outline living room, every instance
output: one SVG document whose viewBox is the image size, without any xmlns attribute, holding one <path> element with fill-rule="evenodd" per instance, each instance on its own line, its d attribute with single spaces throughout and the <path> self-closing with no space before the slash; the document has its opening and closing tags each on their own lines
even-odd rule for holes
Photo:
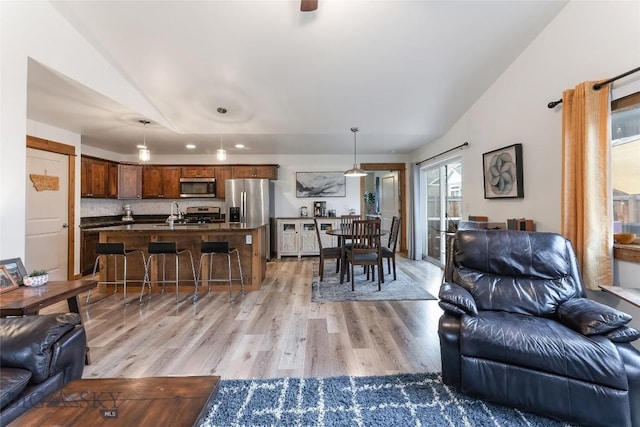
<svg viewBox="0 0 640 427">
<path fill-rule="evenodd" d="M 402 162 L 407 164 L 408 178 L 406 193 L 411 194 L 412 164 L 469 141 L 469 146 L 459 152 L 463 165 L 463 205 L 465 214 L 483 214 L 496 221 L 523 217 L 535 219 L 537 231 L 560 232 L 562 108 L 548 109 L 546 104 L 561 97 L 563 91 L 583 81 L 606 79 L 638 66 L 640 59 L 640 12 L 637 2 L 591 2 L 569 1 L 473 104 L 443 135 L 406 154 L 358 154 L 358 161 L 370 163 Z M 113 73 L 112 66 L 93 48 L 47 3 L 22 7 L 2 3 L 2 91 L 0 163 L 0 191 L 2 202 L 2 215 L 0 219 L 0 258 L 25 257 L 25 184 L 17 186 L 15 177 L 23 175 L 26 159 L 25 134 L 74 146 L 79 153 L 120 160 L 130 160 L 108 151 L 82 146 L 80 134 L 24 118 L 27 107 L 27 58 L 31 58 L 97 89 L 103 86 L 102 77 Z M 525 198 L 509 200 L 490 200 L 483 198 L 481 154 L 516 143 L 523 143 Z M 351 156 L 329 154 L 313 156 L 273 154 L 269 155 L 238 155 L 235 160 L 239 163 L 271 163 L 280 165 L 276 203 L 282 211 L 275 215 L 289 215 L 300 206 L 292 190 L 295 173 L 302 170 L 335 170 L 351 167 Z M 638 263 L 614 260 L 614 285 L 633 287 L 640 272 Z M 635 316 L 632 324 L 639 325 L 640 313 L 634 306 L 607 294 L 589 291 L 588 296 Z M 357 183 L 347 180 L 347 207 L 360 205 L 360 190 Z M 89 78 L 76 69 L 75 54 L 85 56 L 95 75 Z M 193 159 L 160 156 L 157 162 L 164 163 L 186 160 L 189 164 Z M 285 275 L 295 268 L 296 262 L 287 261 L 283 267 Z M 347 127 L 344 142 L 351 149 L 352 140 Z M 413 198 L 407 197 L 407 212 L 413 212 Z M 81 205 L 79 190 L 75 199 L 77 207 Z M 118 315 L 131 316 L 118 307 Z M 417 259 L 422 258 L 417 252 L 411 252 Z M 440 317 L 429 313 L 428 319 Z M 79 209 L 76 224 L 81 222 Z M 430 307 L 440 310 L 432 301 Z M 363 133 L 360 144 L 367 139 Z M 80 273 L 76 262 L 75 274 Z"/>
</svg>

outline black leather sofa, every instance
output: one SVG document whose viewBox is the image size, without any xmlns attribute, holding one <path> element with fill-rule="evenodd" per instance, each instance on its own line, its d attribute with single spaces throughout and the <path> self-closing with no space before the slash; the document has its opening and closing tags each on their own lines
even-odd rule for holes
<svg viewBox="0 0 640 427">
<path fill-rule="evenodd" d="M 569 241 L 557 234 L 514 231 L 471 230 L 457 232 L 449 248 L 444 278 L 439 294 L 439 303 L 444 313 L 439 322 L 443 382 L 471 396 L 576 424 L 598 426 L 640 426 L 640 353 L 629 343 L 640 337 L 640 332 L 627 326 L 630 316 L 615 309 L 586 298 L 574 251 Z"/>
<path fill-rule="evenodd" d="M 86 348 L 86 338 L 85 331 L 81 324 L 79 315 L 74 313 L 4 318 L 0 319 L 0 425 L 5 426 L 32 407 L 36 405 L 53 392 L 57 391 L 70 381 L 81 377 L 84 367 Z"/>
</svg>

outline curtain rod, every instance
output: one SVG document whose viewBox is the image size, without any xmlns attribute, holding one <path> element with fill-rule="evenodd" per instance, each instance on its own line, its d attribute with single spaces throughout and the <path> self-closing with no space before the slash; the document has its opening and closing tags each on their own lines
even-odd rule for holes
<svg viewBox="0 0 640 427">
<path fill-rule="evenodd" d="M 469 144 L 468 142 L 464 142 L 464 143 L 460 145 L 440 153 L 436 155 L 418 162 L 417 161 L 416 165 L 420 165 L 420 164 L 430 160 L 457 149 L 461 149 L 464 147 L 468 146 Z"/>
<path fill-rule="evenodd" d="M 614 77 L 609 79 L 593 85 L 593 90 L 600 90 L 604 86 L 619 79 L 640 71 L 640 67 L 636 67 L 638 68 L 633 69 Z M 546 105 L 550 109 L 554 108 L 563 102 L 561 98 L 560 100 L 550 102 Z"/>
</svg>

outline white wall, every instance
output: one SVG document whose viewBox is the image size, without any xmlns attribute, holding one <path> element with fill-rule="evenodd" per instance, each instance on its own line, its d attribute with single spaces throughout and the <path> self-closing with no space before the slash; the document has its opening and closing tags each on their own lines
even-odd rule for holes
<svg viewBox="0 0 640 427">
<path fill-rule="evenodd" d="M 563 91 L 583 81 L 606 79 L 637 67 L 640 63 L 640 1 L 571 1 L 456 124 L 442 137 L 416 151 L 410 158 L 426 158 L 468 141 L 471 146 L 461 151 L 463 166 L 463 211 L 475 215 L 488 215 L 491 221 L 503 221 L 508 218 L 523 217 L 534 219 L 539 231 L 560 232 L 561 152 L 561 132 L 562 106 L 549 110 L 546 106 L 549 101 L 561 99 Z M 524 199 L 506 200 L 485 200 L 483 194 L 482 153 L 515 143 L 523 143 L 524 171 Z M 638 286 L 637 279 L 640 275 L 640 265 L 616 261 L 614 267 L 614 283 L 625 286 Z M 621 303 L 615 299 L 606 301 L 611 305 Z"/>
<path fill-rule="evenodd" d="M 98 91 L 124 105 L 133 106 L 143 115 L 163 124 L 163 119 L 138 91 L 65 20 L 56 12 L 48 1 L 0 1 L 0 91 L 1 95 L 0 108 L 0 258 L 22 257 L 24 261 L 25 244 L 26 180 L 22 179 L 26 167 L 27 103 L 27 71 L 30 58 L 46 65 L 81 83 Z"/>
<path fill-rule="evenodd" d="M 470 147 L 460 151 L 463 163 L 463 210 L 475 215 L 488 215 L 491 221 L 503 221 L 508 218 L 525 217 L 535 220 L 538 230 L 559 232 L 560 228 L 561 154 L 561 106 L 551 111 L 546 106 L 549 101 L 560 99 L 563 91 L 583 81 L 605 79 L 636 67 L 640 64 L 640 2 L 590 2 L 574 1 L 569 3 L 459 121 L 442 137 L 416 151 L 410 158 L 424 159 L 468 141 Z M 523 143 L 524 173 L 524 199 L 500 200 L 485 200 L 483 191 L 482 153 L 515 143 Z"/>
</svg>

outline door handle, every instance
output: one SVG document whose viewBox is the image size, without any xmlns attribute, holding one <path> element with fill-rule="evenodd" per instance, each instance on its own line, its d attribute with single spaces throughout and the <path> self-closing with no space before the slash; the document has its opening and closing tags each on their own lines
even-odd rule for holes
<svg viewBox="0 0 640 427">
<path fill-rule="evenodd" d="M 66 223 L 63 223 L 62 226 L 63 228 L 67 228 L 70 226 Z"/>
</svg>

